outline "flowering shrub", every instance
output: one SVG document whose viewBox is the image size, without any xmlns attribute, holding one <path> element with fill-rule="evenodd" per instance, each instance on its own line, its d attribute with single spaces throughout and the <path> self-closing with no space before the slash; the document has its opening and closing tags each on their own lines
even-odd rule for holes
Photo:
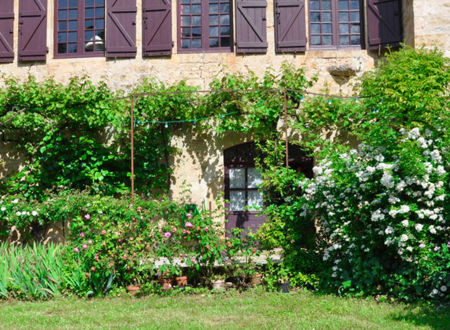
<svg viewBox="0 0 450 330">
<path fill-rule="evenodd" d="M 323 259 L 328 265 L 328 284 L 340 290 L 368 294 L 391 294 L 407 300 L 417 297 L 443 299 L 448 299 L 447 289 L 450 284 L 450 226 L 445 215 L 445 207 L 448 203 L 448 176 L 442 155 L 446 151 L 441 139 L 434 137 L 431 131 L 415 128 L 407 132 L 402 129 L 403 137 L 399 142 L 398 154 L 390 153 L 384 148 L 360 145 L 359 149 L 324 160 L 314 168 L 315 178 L 302 180 L 305 202 L 303 216 L 317 217 L 326 242 L 330 242 L 323 251 Z M 415 162 L 409 161 L 412 153 Z"/>
</svg>

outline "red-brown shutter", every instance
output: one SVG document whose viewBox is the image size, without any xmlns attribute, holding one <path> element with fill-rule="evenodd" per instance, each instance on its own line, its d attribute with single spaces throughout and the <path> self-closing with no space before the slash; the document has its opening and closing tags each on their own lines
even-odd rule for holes
<svg viewBox="0 0 450 330">
<path fill-rule="evenodd" d="M 111 58 L 122 57 L 136 57 L 136 15 L 137 11 L 136 4 L 136 0 L 108 0 L 107 5 L 106 56 Z"/>
<path fill-rule="evenodd" d="M 164 56 L 171 55 L 173 46 L 172 35 L 172 25 L 171 4 L 171 0 L 143 0 L 143 56 Z"/>
<path fill-rule="evenodd" d="M 19 5 L 19 26 L 18 47 L 19 61 L 45 61 L 47 52 L 47 0 L 20 0 Z"/>
<path fill-rule="evenodd" d="M 3 0 L 0 6 L 0 63 L 8 63 L 13 62 L 14 58 L 13 37 L 14 8 L 14 0 Z"/>
<path fill-rule="evenodd" d="M 236 0 L 236 49 L 237 53 L 265 53 L 267 49 L 266 30 L 266 0 Z"/>
<path fill-rule="evenodd" d="M 305 11 L 305 4 L 304 0 L 275 0 L 275 27 L 276 49 L 277 52 L 302 52 L 306 50 L 306 34 Z"/>
<path fill-rule="evenodd" d="M 399 45 L 403 38 L 402 35 L 402 25 L 401 2 L 400 0 L 368 0 L 367 10 L 368 30 L 368 44 L 370 50 L 375 50 L 387 47 L 388 46 L 395 47 Z"/>
</svg>

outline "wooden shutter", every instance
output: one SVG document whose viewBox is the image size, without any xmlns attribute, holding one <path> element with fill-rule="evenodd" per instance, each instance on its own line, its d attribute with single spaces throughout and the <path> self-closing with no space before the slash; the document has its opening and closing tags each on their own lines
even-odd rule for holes
<svg viewBox="0 0 450 330">
<path fill-rule="evenodd" d="M 388 46 L 398 46 L 402 40 L 402 25 L 401 4 L 401 0 L 368 0 L 367 10 L 368 30 L 368 44 L 370 50 L 375 50 L 387 47 Z"/>
<path fill-rule="evenodd" d="M 276 49 L 277 52 L 302 52 L 306 50 L 306 34 L 305 11 L 305 0 L 275 0 L 275 27 Z"/>
<path fill-rule="evenodd" d="M 136 57 L 136 15 L 137 11 L 136 4 L 136 0 L 108 0 L 107 5 L 106 56 L 111 58 L 122 57 Z"/>
<path fill-rule="evenodd" d="M 8 63 L 13 62 L 14 58 L 13 37 L 14 8 L 14 0 L 3 0 L 0 6 L 0 63 Z"/>
<path fill-rule="evenodd" d="M 266 30 L 266 0 L 236 0 L 236 47 L 237 53 L 265 53 L 267 49 Z"/>
<path fill-rule="evenodd" d="M 171 4 L 171 0 L 143 0 L 143 56 L 164 56 L 171 55 L 173 46 L 172 35 L 172 25 Z"/>
<path fill-rule="evenodd" d="M 46 41 L 47 37 L 47 0 L 20 0 L 19 5 L 19 26 L 18 47 L 19 61 L 46 61 L 47 47 Z"/>
</svg>

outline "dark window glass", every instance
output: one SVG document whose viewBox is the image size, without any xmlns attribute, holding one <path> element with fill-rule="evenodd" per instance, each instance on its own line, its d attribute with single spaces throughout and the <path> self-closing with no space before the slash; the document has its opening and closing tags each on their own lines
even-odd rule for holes
<svg viewBox="0 0 450 330">
<path fill-rule="evenodd" d="M 310 42 L 312 46 L 335 46 L 340 46 L 361 45 L 361 22 L 360 20 L 361 0 L 309 0 L 309 15 L 310 19 L 309 26 Z"/>
<path fill-rule="evenodd" d="M 182 49 L 207 49 L 227 48 L 231 49 L 232 42 L 231 38 L 232 36 L 231 17 L 231 0 L 179 0 L 180 30 L 180 39 L 179 43 Z"/>
<path fill-rule="evenodd" d="M 56 49 L 56 54 L 69 54 L 73 55 L 94 54 L 104 54 L 105 18 L 105 0 L 55 0 L 56 8 L 58 14 L 56 18 L 57 34 L 58 41 Z M 85 19 L 80 20 L 80 13 L 84 13 Z"/>
</svg>

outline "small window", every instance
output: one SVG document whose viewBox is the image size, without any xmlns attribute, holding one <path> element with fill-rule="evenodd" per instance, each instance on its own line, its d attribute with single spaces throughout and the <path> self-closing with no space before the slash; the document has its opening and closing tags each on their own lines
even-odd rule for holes
<svg viewBox="0 0 450 330">
<path fill-rule="evenodd" d="M 362 47 L 362 28 L 361 13 L 362 5 L 361 0 L 309 0 L 309 24 L 310 48 L 341 48 Z"/>
<path fill-rule="evenodd" d="M 62 57 L 103 56 L 105 49 L 105 0 L 56 0 L 55 21 L 56 19 L 56 36 L 55 57 Z"/>
<path fill-rule="evenodd" d="M 230 0 L 179 0 L 179 11 L 178 9 L 179 20 L 178 47 L 181 52 L 190 52 L 224 50 L 232 50 L 232 6 Z"/>
</svg>

